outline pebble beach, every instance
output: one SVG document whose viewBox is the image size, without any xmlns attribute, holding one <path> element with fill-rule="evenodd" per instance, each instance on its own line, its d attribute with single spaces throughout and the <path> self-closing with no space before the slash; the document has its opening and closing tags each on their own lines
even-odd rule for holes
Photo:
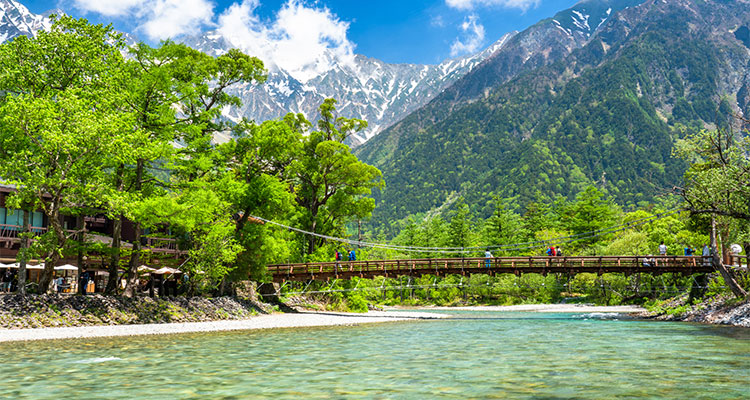
<svg viewBox="0 0 750 400">
<path fill-rule="evenodd" d="M 88 338 L 145 335 L 170 334 L 243 330 L 334 326 L 340 326 L 412 320 L 434 319 L 447 317 L 447 315 L 431 313 L 405 312 L 386 312 L 372 311 L 365 314 L 322 312 L 310 312 L 261 315 L 241 320 L 229 320 L 202 322 L 92 326 L 21 329 L 0 329 L 0 342 L 9 342 L 41 340 Z"/>
</svg>

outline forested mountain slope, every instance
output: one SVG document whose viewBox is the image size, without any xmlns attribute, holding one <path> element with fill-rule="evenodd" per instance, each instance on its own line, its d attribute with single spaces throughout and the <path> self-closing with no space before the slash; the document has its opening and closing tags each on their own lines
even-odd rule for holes
<svg viewBox="0 0 750 400">
<path fill-rule="evenodd" d="M 492 194 L 514 199 L 521 206 L 541 196 L 572 195 L 591 183 L 607 189 L 621 204 L 646 201 L 678 184 L 685 166 L 670 156 L 674 142 L 684 129 L 695 129 L 726 120 L 734 112 L 745 114 L 750 110 L 749 42 L 750 8 L 749 1 L 653 0 L 612 13 L 579 48 L 528 68 L 473 101 L 439 105 L 442 96 L 365 145 L 358 154 L 382 170 L 388 187 L 377 195 L 378 204 L 373 221 L 376 225 L 447 205 L 460 195 L 465 197 L 476 213 L 489 214 Z M 476 70 L 456 84 L 467 88 L 468 80 L 479 81 Z M 563 13 L 534 27 L 557 25 Z M 484 81 L 501 80 L 495 68 Z M 503 51 L 513 46 L 512 41 L 528 36 L 527 31 L 517 34 Z M 502 55 L 498 54 L 483 65 L 488 64 Z M 442 118 L 429 118 L 442 113 Z"/>
</svg>

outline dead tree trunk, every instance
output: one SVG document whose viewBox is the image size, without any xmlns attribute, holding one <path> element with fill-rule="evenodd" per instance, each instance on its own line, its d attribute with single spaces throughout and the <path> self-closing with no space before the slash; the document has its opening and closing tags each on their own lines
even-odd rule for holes
<svg viewBox="0 0 750 400">
<path fill-rule="evenodd" d="M 746 298 L 748 295 L 746 291 L 738 284 L 733 275 L 725 266 L 719 254 L 717 243 L 716 230 L 716 221 L 715 216 L 712 215 L 711 222 L 711 237 L 712 261 L 714 268 L 718 270 L 722 276 L 725 282 L 732 292 L 737 298 Z"/>
</svg>

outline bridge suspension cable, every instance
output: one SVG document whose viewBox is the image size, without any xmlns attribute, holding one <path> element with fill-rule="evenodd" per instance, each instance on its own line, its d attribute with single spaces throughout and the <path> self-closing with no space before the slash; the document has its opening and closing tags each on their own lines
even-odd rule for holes
<svg viewBox="0 0 750 400">
<path fill-rule="evenodd" d="M 550 245 L 561 245 L 614 233 L 644 225 L 675 214 L 684 210 L 678 208 L 661 213 L 612 226 L 573 235 L 559 237 L 551 239 L 501 245 L 495 245 L 468 247 L 436 247 L 406 246 L 360 241 L 320 234 L 304 230 L 253 215 L 248 215 L 265 223 L 307 235 L 357 246 L 416 253 L 439 253 L 450 254 L 473 253 L 486 249 L 509 251 L 522 250 Z"/>
</svg>

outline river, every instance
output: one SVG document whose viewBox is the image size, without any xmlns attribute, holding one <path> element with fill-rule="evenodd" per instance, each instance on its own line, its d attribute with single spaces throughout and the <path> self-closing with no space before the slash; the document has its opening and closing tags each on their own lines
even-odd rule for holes
<svg viewBox="0 0 750 400">
<path fill-rule="evenodd" d="M 644 398 L 679 399 L 727 399 L 750 398 L 750 333 L 749 329 L 623 319 L 614 314 L 564 314 L 450 311 L 457 318 L 341 327 L 274 330 L 0 344 L 0 398 L 59 399 L 66 398 L 109 399 L 144 398 L 152 399 L 341 398 L 452 399 L 477 398 L 559 399 Z"/>
</svg>

